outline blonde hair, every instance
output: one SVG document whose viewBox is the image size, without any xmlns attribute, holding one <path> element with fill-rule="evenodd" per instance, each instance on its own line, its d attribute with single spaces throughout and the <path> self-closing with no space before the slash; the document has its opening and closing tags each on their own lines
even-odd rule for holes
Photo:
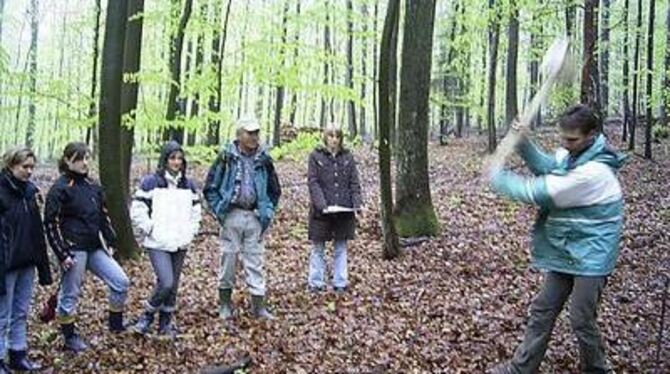
<svg viewBox="0 0 670 374">
<path fill-rule="evenodd" d="M 329 124 L 323 131 L 323 139 L 324 145 L 328 146 L 327 140 L 328 136 L 333 135 L 334 135 L 338 136 L 339 140 L 339 147 L 342 148 L 343 146 L 343 133 L 341 129 L 334 124 Z"/>
<path fill-rule="evenodd" d="M 9 150 L 3 155 L 2 160 L 2 168 L 8 170 L 12 168 L 17 165 L 24 163 L 27 159 L 31 158 L 36 161 L 36 157 L 34 153 L 31 148 L 25 147 L 16 147 Z"/>
</svg>

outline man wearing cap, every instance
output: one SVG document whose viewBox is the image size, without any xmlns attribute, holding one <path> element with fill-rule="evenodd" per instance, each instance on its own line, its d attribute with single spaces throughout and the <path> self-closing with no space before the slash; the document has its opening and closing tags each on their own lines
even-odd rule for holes
<svg viewBox="0 0 670 374">
<path fill-rule="evenodd" d="M 264 251 L 263 238 L 273 218 L 281 192 L 280 184 L 267 148 L 259 145 L 260 126 L 257 120 L 251 117 L 243 117 L 237 121 L 237 139 L 223 148 L 209 171 L 204 189 L 204 194 L 209 208 L 221 225 L 221 261 L 219 279 L 219 316 L 226 320 L 233 317 L 234 313 L 231 302 L 232 291 L 235 284 L 235 271 L 238 252 L 240 253 L 246 276 L 246 282 L 251 295 L 252 315 L 260 319 L 274 319 L 266 307 L 266 287 L 264 269 Z"/>
</svg>

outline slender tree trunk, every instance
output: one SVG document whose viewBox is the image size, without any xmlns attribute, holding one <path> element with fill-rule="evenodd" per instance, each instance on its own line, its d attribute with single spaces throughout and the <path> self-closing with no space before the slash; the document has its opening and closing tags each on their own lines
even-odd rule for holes
<svg viewBox="0 0 670 374">
<path fill-rule="evenodd" d="M 628 48 L 629 32 L 629 0 L 624 0 L 624 7 L 623 28 L 624 32 L 623 49 L 623 85 L 624 89 L 623 96 L 623 116 L 622 137 L 622 141 L 626 142 L 631 118 L 630 120 L 629 83 L 629 52 Z"/>
<path fill-rule="evenodd" d="M 97 116 L 97 111 L 96 104 L 97 100 L 96 96 L 98 71 L 99 47 L 100 29 L 101 7 L 101 0 L 95 0 L 95 21 L 94 28 L 92 68 L 91 77 L 90 100 L 88 115 L 89 118 L 92 122 Z M 94 145 L 93 138 L 97 125 L 94 121 L 87 127 L 86 138 L 86 143 L 90 146 Z"/>
<path fill-rule="evenodd" d="M 397 79 L 397 72 L 391 69 L 392 64 L 388 62 L 397 59 L 397 46 L 400 0 L 389 0 L 380 46 L 379 72 L 380 78 L 377 82 L 379 93 L 379 112 L 377 117 L 379 121 L 379 148 L 380 188 L 381 204 L 380 209 L 381 221 L 384 243 L 382 256 L 386 259 L 393 259 L 400 255 L 400 247 L 396 228 L 393 216 L 393 201 L 391 171 L 391 148 L 392 144 L 390 131 L 395 121 L 394 110 L 396 98 L 395 84 L 389 84 Z"/>
<path fill-rule="evenodd" d="M 581 87 L 581 102 L 586 104 L 594 110 L 600 120 L 601 127 L 603 120 L 600 109 L 598 73 L 598 58 L 596 49 L 597 45 L 598 15 L 598 0 L 585 0 L 584 6 L 583 43 L 583 63 Z"/>
<path fill-rule="evenodd" d="M 373 53 L 373 80 L 375 83 L 373 86 L 373 117 L 373 139 L 378 137 L 379 122 L 378 113 L 378 79 L 378 65 L 379 67 L 378 58 L 378 50 L 376 46 L 378 45 L 377 41 L 378 29 L 379 3 L 379 0 L 375 0 L 374 7 L 374 16 L 373 27 L 375 35 L 372 51 Z"/>
<path fill-rule="evenodd" d="M 662 86 L 663 92 L 660 108 L 659 121 L 659 125 L 666 127 L 668 126 L 668 112 L 670 112 L 670 2 L 666 6 L 666 37 L 663 75 L 663 82 Z"/>
<path fill-rule="evenodd" d="M 346 84 L 349 89 L 353 91 L 354 89 L 353 76 L 354 72 L 353 59 L 353 32 L 354 27 L 353 18 L 353 4 L 352 0 L 346 0 L 347 18 L 347 63 Z M 358 134 L 356 123 L 355 103 L 352 99 L 347 102 L 348 124 L 349 136 L 354 139 Z"/>
<path fill-rule="evenodd" d="M 296 89 L 293 93 L 291 99 L 291 111 L 289 117 L 289 121 L 292 126 L 296 126 L 296 116 L 298 104 L 298 97 L 299 91 Z M 301 28 L 297 28 L 295 32 L 294 39 L 294 53 L 293 58 L 294 64 L 299 65 L 299 54 L 300 46 L 299 48 Z M 301 17 L 301 0 L 296 0 L 296 6 L 295 10 L 297 19 Z"/>
<path fill-rule="evenodd" d="M 101 69 L 101 83 L 99 111 L 99 137 L 105 141 L 100 143 L 99 154 L 99 160 L 101 181 L 105 188 L 110 217 L 118 237 L 118 256 L 125 258 L 135 257 L 139 251 L 135 241 L 123 190 L 123 168 L 121 164 L 121 138 L 120 133 L 121 125 L 121 102 L 124 54 L 124 45 L 128 12 L 128 1 L 111 1 L 108 5 L 105 26 L 103 53 Z"/>
<path fill-rule="evenodd" d="M 638 85 L 640 73 L 639 69 L 640 57 L 641 32 L 642 26 L 642 0 L 638 0 L 637 13 L 637 18 L 635 34 L 634 60 L 633 83 L 633 91 L 632 114 L 630 122 L 629 137 L 629 150 L 633 151 L 635 148 L 636 131 L 638 120 L 638 110 L 639 104 Z"/>
<path fill-rule="evenodd" d="M 459 64 L 458 73 L 456 77 L 456 104 L 455 108 L 456 118 L 456 137 L 460 139 L 463 135 L 463 131 L 464 125 L 468 122 L 468 118 L 466 101 L 468 94 L 470 83 L 470 69 L 469 69 L 471 58 L 471 48 L 469 45 L 461 51 L 463 63 Z M 459 30 L 460 40 L 467 40 L 468 24 L 463 21 L 465 18 L 465 5 L 461 4 L 460 9 L 460 32 Z"/>
<path fill-rule="evenodd" d="M 185 0 L 184 6 L 181 15 L 176 33 L 171 37 L 169 67 L 170 65 L 171 81 L 168 97 L 167 107 L 165 119 L 170 122 L 175 121 L 179 105 L 178 98 L 180 93 L 181 71 L 182 50 L 184 42 L 185 30 L 191 16 L 193 0 Z M 183 129 L 170 125 L 163 140 L 174 140 L 183 144 Z"/>
<path fill-rule="evenodd" d="M 429 97 L 435 11 L 435 0 L 406 2 L 403 39 L 399 104 L 398 151 L 396 189 L 397 194 L 395 214 L 398 233 L 402 236 L 432 236 L 438 233 L 439 225 L 431 199 L 428 171 L 428 157 L 427 152 L 429 121 Z"/>
<path fill-rule="evenodd" d="M 576 7 L 574 3 L 575 0 L 566 0 L 565 15 L 565 23 L 566 33 L 569 38 L 574 35 Z"/>
<path fill-rule="evenodd" d="M 488 34 L 489 46 L 488 79 L 487 110 L 488 145 L 488 150 L 491 154 L 496 150 L 497 142 L 495 116 L 495 92 L 498 48 L 499 38 L 499 22 L 498 22 L 495 10 L 496 7 L 495 0 L 489 0 L 489 9 L 491 12 L 493 18 L 489 22 L 489 30 Z"/>
<path fill-rule="evenodd" d="M 508 50 L 506 72 L 506 126 L 514 120 L 518 113 L 517 82 L 517 67 L 518 55 L 519 31 L 518 8 L 517 10 L 516 0 L 511 0 L 510 5 L 510 15 L 508 29 Z"/>
<path fill-rule="evenodd" d="M 122 168 L 122 178 L 124 197 L 124 201 L 129 205 L 131 194 L 130 184 L 131 176 L 132 154 L 134 143 L 134 133 L 136 113 L 138 99 L 139 83 L 136 76 L 140 72 L 143 25 L 144 0 L 128 0 L 128 18 L 124 43 L 123 72 L 127 77 L 122 84 L 121 93 L 121 113 L 122 119 L 126 115 L 128 122 L 120 128 L 120 156 Z"/>
<path fill-rule="evenodd" d="M 240 66 L 243 67 L 240 76 L 238 84 L 238 100 L 237 115 L 238 119 L 244 111 L 245 114 L 248 110 L 248 105 L 249 87 L 245 83 L 245 69 L 244 69 L 246 58 L 246 35 L 248 31 L 248 24 L 250 0 L 246 1 L 243 31 L 240 44 L 241 45 L 240 62 Z"/>
<path fill-rule="evenodd" d="M 609 23 L 610 13 L 610 0 L 602 0 L 601 19 L 600 45 L 599 49 L 600 65 L 600 92 L 603 120 L 607 118 L 609 106 L 609 89 L 608 85 L 609 81 L 609 61 L 610 39 L 610 27 Z"/>
<path fill-rule="evenodd" d="M 329 60 L 331 56 L 330 35 L 330 0 L 326 0 L 326 15 L 324 29 L 324 53 L 325 57 L 323 65 L 323 81 L 324 89 L 329 83 Z M 326 125 L 327 103 L 327 99 L 324 93 L 321 93 L 321 103 L 320 120 L 319 124 L 323 129 Z"/>
<path fill-rule="evenodd" d="M 4 8 L 5 0 L 0 0 L 0 49 L 1 49 L 3 37 L 3 24 Z M 0 108 L 2 108 L 3 104 L 3 99 L 2 86 L 3 84 L 2 77 L 0 77 Z M 2 145 L 4 149 L 4 141 Z"/>
<path fill-rule="evenodd" d="M 646 115 L 645 142 L 644 157 L 648 159 L 652 159 L 652 128 L 654 124 L 652 100 L 653 84 L 653 68 L 654 34 L 655 6 L 655 0 L 650 0 L 649 5 L 648 31 L 647 50 L 647 71 L 646 94 Z"/>
<path fill-rule="evenodd" d="M 534 96 L 539 88 L 540 82 L 539 70 L 540 56 L 538 51 L 542 49 L 541 44 L 541 39 L 540 35 L 542 34 L 542 24 L 537 21 L 537 15 L 533 14 L 533 25 L 539 28 L 538 32 L 531 32 L 530 40 L 531 50 L 530 73 L 529 71 L 530 79 L 529 101 Z M 537 114 L 531 122 L 531 129 L 535 129 L 541 125 L 541 107 L 537 112 Z"/>
<path fill-rule="evenodd" d="M 440 145 L 447 145 L 447 140 L 449 123 L 452 121 L 454 112 L 453 111 L 455 97 L 457 74 L 452 68 L 456 53 L 456 33 L 459 21 L 459 10 L 460 2 L 456 1 L 454 5 L 453 16 L 453 20 L 450 26 L 448 38 L 444 40 L 441 64 L 444 70 L 442 81 L 442 93 L 444 99 L 440 106 L 440 134 L 439 141 Z"/>
<path fill-rule="evenodd" d="M 216 91 L 214 95 L 210 96 L 209 101 L 209 109 L 217 118 L 210 120 L 208 124 L 207 145 L 218 145 L 220 137 L 220 120 L 218 116 L 220 115 L 222 95 L 222 62 L 227 34 L 229 18 L 232 0 L 228 0 L 226 8 L 226 13 L 224 21 L 223 30 L 220 32 L 216 29 L 212 42 L 212 50 L 211 55 L 212 63 L 215 67 L 215 71 L 217 76 Z M 217 26 L 219 25 L 220 16 L 218 11 L 215 11 L 215 15 L 214 19 Z"/>
<path fill-rule="evenodd" d="M 361 3 L 361 13 L 363 21 L 362 24 L 362 33 L 364 36 L 362 40 L 361 61 L 360 59 L 361 67 L 361 77 L 360 98 L 363 105 L 360 106 L 359 113 L 360 118 L 359 123 L 360 134 L 362 138 L 366 138 L 367 134 L 366 123 L 366 110 L 367 82 L 367 69 L 366 62 L 368 58 L 368 39 L 367 35 L 368 29 L 368 19 L 369 15 L 367 3 Z"/>
<path fill-rule="evenodd" d="M 33 147 L 34 143 L 34 138 L 36 123 L 36 104 L 35 102 L 37 94 L 37 63 L 39 23 L 38 13 L 39 7 L 38 0 L 31 0 L 30 4 L 31 38 L 29 54 L 30 65 L 29 78 L 29 87 L 30 93 L 28 107 L 28 119 L 25 144 L 29 147 Z"/>
<path fill-rule="evenodd" d="M 281 77 L 282 72 L 280 71 L 284 69 L 286 54 L 287 32 L 287 22 L 289 6 L 289 0 L 284 0 L 284 6 L 282 20 L 282 30 L 280 50 L 279 52 L 280 56 L 280 67 L 276 74 L 277 85 L 275 99 L 274 123 L 273 138 L 273 146 L 279 146 L 281 143 L 281 120 L 284 98 L 285 92 L 285 88 L 283 80 Z"/>
<path fill-rule="evenodd" d="M 195 66 L 193 73 L 195 77 L 200 77 L 202 74 L 202 66 L 204 62 L 204 51 L 205 35 L 204 31 L 199 31 L 196 38 L 195 55 Z M 193 95 L 189 117 L 193 118 L 198 117 L 200 110 L 200 90 L 196 90 Z M 200 5 L 200 18 L 201 22 L 206 22 L 209 10 L 207 1 L 203 1 Z M 187 142 L 187 146 L 195 146 L 197 135 L 197 129 L 188 131 Z"/>
</svg>

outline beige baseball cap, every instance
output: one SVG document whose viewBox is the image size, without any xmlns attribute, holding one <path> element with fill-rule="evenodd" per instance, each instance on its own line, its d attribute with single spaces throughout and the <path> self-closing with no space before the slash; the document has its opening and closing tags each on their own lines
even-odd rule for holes
<svg viewBox="0 0 670 374">
<path fill-rule="evenodd" d="M 260 131 L 261 127 L 258 121 L 255 117 L 248 115 L 250 116 L 244 116 L 240 117 L 237 121 L 237 128 L 243 130 L 247 132 L 251 132 Z"/>
</svg>

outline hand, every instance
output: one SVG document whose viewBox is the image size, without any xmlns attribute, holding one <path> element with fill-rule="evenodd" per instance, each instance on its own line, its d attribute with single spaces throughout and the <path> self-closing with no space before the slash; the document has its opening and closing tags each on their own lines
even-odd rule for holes
<svg viewBox="0 0 670 374">
<path fill-rule="evenodd" d="M 76 260 L 72 257 L 68 256 L 66 259 L 61 262 L 61 266 L 64 271 L 68 271 L 76 262 Z"/>
<path fill-rule="evenodd" d="M 518 117 L 517 116 L 512 122 L 510 126 L 512 130 L 517 131 L 520 135 L 525 136 L 529 135 L 529 129 L 527 125 L 520 122 Z"/>
</svg>

